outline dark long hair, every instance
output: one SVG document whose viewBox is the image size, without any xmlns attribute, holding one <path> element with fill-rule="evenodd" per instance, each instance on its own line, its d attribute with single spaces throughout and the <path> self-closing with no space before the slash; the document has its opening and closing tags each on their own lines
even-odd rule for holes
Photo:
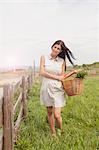
<svg viewBox="0 0 99 150">
<path fill-rule="evenodd" d="M 70 63 L 74 66 L 74 64 L 71 58 L 75 59 L 72 52 L 66 47 L 65 43 L 61 40 L 57 40 L 52 46 L 51 48 L 53 48 L 53 46 L 57 44 L 61 46 L 61 50 L 62 50 L 58 55 L 60 58 L 64 59 L 65 62 L 66 57 L 67 57 Z M 65 65 L 65 71 L 66 69 L 66 63 Z"/>
</svg>

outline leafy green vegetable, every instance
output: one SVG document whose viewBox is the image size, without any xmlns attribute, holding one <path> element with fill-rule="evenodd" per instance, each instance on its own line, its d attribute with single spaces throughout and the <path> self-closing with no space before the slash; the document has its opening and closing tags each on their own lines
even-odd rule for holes
<svg viewBox="0 0 99 150">
<path fill-rule="evenodd" d="M 79 78 L 84 79 L 87 74 L 87 71 L 83 70 L 81 71 L 76 74 L 76 78 Z"/>
</svg>

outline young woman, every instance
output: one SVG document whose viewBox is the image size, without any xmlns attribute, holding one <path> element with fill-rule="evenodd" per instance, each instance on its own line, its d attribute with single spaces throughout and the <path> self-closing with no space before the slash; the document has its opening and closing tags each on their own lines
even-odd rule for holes
<svg viewBox="0 0 99 150">
<path fill-rule="evenodd" d="M 57 124 L 59 129 L 62 129 L 62 124 L 61 109 L 64 105 L 65 106 L 64 90 L 62 84 L 62 82 L 61 81 L 65 79 L 78 72 L 80 70 L 74 70 L 71 72 L 67 74 L 64 74 L 64 72 L 66 69 L 66 58 L 68 58 L 68 59 L 73 66 L 73 62 L 71 58 L 75 59 L 74 58 L 72 52 L 66 47 L 64 42 L 60 40 L 58 40 L 52 45 L 50 54 L 46 56 L 41 56 L 40 61 L 40 75 L 43 76 L 42 84 L 40 92 L 40 98 L 41 104 L 46 106 L 47 110 L 48 121 L 49 121 L 51 132 L 54 137 L 56 135 L 55 124 L 55 120 Z"/>
</svg>

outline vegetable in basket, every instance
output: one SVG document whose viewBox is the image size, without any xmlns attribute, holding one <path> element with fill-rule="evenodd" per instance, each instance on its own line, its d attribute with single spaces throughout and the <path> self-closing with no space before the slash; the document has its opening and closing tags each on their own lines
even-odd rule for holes
<svg viewBox="0 0 99 150">
<path fill-rule="evenodd" d="M 87 71 L 83 70 L 81 71 L 76 74 L 76 78 L 84 79 L 87 74 Z"/>
<path fill-rule="evenodd" d="M 79 71 L 76 75 L 76 77 L 72 80 L 63 81 L 63 85 L 64 89 L 68 96 L 80 95 L 82 93 L 84 85 L 83 80 L 84 78 L 87 74 L 88 73 L 84 70 Z"/>
</svg>

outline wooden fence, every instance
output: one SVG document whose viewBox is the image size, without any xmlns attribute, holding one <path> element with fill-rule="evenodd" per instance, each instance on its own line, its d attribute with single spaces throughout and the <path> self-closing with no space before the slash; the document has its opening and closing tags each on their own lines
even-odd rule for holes
<svg viewBox="0 0 99 150">
<path fill-rule="evenodd" d="M 23 76 L 21 81 L 20 81 L 15 85 L 9 85 L 11 84 L 4 85 L 3 90 L 3 96 L 0 101 L 0 150 L 13 150 L 14 148 L 14 142 L 16 141 L 18 132 L 20 125 L 21 121 L 26 118 L 27 114 L 27 96 L 28 92 L 30 89 L 33 83 L 33 77 L 31 73 L 30 75 L 26 76 L 27 77 Z M 17 100 L 14 99 L 17 97 Z"/>
</svg>

